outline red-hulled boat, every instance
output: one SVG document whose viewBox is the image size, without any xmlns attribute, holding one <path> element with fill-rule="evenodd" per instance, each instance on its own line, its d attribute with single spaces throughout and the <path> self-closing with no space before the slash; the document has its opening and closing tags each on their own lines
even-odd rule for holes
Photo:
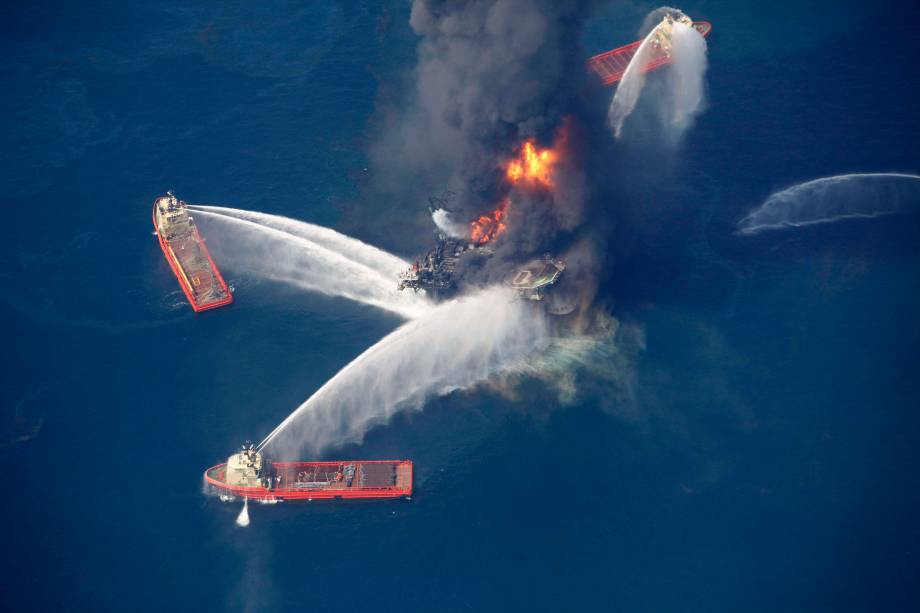
<svg viewBox="0 0 920 613">
<path fill-rule="evenodd" d="M 270 502 L 289 500 L 348 499 L 378 499 L 410 497 L 412 493 L 413 465 L 410 460 L 316 462 L 271 462 L 252 446 L 244 446 L 241 452 L 230 456 L 227 463 L 217 465 L 204 472 L 204 481 L 206 493 L 219 495 L 225 501 L 241 498 Z"/>
<path fill-rule="evenodd" d="M 167 195 L 156 198 L 153 208 L 153 221 L 161 248 L 183 291 L 195 312 L 199 312 L 230 304 L 233 300 L 231 292 L 211 256 L 204 241 L 188 211 L 186 203 L 178 199 L 168 191 Z"/>
<path fill-rule="evenodd" d="M 623 77 L 627 67 L 643 41 L 640 40 L 607 52 L 594 56 L 587 60 L 587 67 L 600 78 L 604 85 L 612 85 L 620 81 Z M 660 25 L 656 27 L 663 33 L 657 40 L 653 41 L 653 48 L 650 53 L 650 58 L 642 69 L 643 72 L 649 72 L 657 69 L 671 62 L 671 50 L 669 42 L 671 23 L 666 16 Z M 692 27 L 705 37 L 709 34 L 712 28 L 711 23 L 704 21 L 692 22 Z"/>
</svg>

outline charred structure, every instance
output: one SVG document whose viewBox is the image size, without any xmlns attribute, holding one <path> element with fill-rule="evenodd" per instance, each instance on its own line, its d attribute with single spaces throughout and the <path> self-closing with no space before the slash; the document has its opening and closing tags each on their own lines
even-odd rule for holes
<svg viewBox="0 0 920 613">
<path fill-rule="evenodd" d="M 400 275 L 398 283 L 398 290 L 411 289 L 416 291 L 423 290 L 433 298 L 447 298 L 454 294 L 458 288 L 458 281 L 456 274 L 458 261 L 463 254 L 472 251 L 483 253 L 487 252 L 485 247 L 478 246 L 466 240 L 458 239 L 452 239 L 441 236 L 436 246 L 413 264 L 411 268 Z"/>
</svg>

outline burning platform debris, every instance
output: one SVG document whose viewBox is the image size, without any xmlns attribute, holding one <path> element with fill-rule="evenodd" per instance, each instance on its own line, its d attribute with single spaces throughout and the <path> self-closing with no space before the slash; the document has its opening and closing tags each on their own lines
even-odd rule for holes
<svg viewBox="0 0 920 613">
<path fill-rule="evenodd" d="M 424 256 L 415 262 L 410 269 L 399 275 L 398 290 L 411 289 L 415 291 L 423 290 L 430 296 L 436 299 L 449 297 L 458 289 L 457 280 L 455 276 L 458 261 L 463 254 L 472 251 L 490 255 L 487 249 L 463 239 L 453 239 L 440 235 L 437 245 Z"/>
<path fill-rule="evenodd" d="M 398 290 L 412 289 L 417 292 L 421 290 L 434 299 L 447 299 L 459 290 L 461 285 L 476 285 L 470 278 L 458 278 L 468 270 L 475 270 L 478 266 L 460 266 L 462 258 L 490 259 L 500 246 L 508 227 L 512 198 L 524 192 L 552 192 L 555 186 L 554 173 L 560 154 L 556 148 L 540 148 L 533 139 L 527 139 L 517 148 L 514 155 L 504 163 L 503 176 L 504 195 L 492 211 L 480 215 L 465 225 L 454 221 L 450 205 L 455 194 L 451 191 L 429 198 L 432 217 L 439 229 L 437 245 L 416 261 L 411 268 L 399 275 Z M 547 254 L 519 266 L 509 265 L 509 272 L 504 279 L 504 284 L 516 290 L 523 300 L 542 302 L 549 288 L 556 284 L 566 266 L 564 261 Z M 559 147 L 566 139 L 565 132 L 561 130 L 553 147 Z M 559 312 L 563 310 L 549 308 L 550 312 Z"/>
<path fill-rule="evenodd" d="M 495 252 L 488 238 L 482 243 L 474 240 L 451 238 L 439 233 L 437 245 L 424 256 L 415 261 L 411 268 L 400 274 L 398 282 L 398 290 L 412 289 L 416 292 L 422 290 L 435 299 L 445 299 L 454 295 L 459 288 L 462 280 L 457 277 L 458 262 L 465 256 L 491 257 Z M 549 289 L 557 283 L 566 267 L 566 262 L 547 253 L 541 258 L 535 259 L 515 268 L 505 280 L 505 284 L 515 290 L 522 299 L 530 301 L 543 301 Z"/>
</svg>

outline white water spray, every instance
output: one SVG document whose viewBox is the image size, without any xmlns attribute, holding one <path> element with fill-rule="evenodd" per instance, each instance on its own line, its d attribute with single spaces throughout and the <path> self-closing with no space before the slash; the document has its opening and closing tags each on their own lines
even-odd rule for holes
<svg viewBox="0 0 920 613">
<path fill-rule="evenodd" d="M 328 446 L 360 441 L 366 431 L 374 425 L 387 422 L 397 411 L 420 408 L 426 398 L 469 387 L 519 362 L 544 345 L 548 337 L 548 329 L 541 312 L 520 300 L 508 289 L 495 287 L 440 304 L 413 321 L 408 322 L 367 350 L 339 372 L 288 417 L 260 443 L 259 448 L 270 445 L 275 455 L 296 457 L 304 447 L 315 455 Z"/>
<path fill-rule="evenodd" d="M 663 91 L 655 100 L 657 114 L 669 142 L 676 145 L 683 134 L 692 124 L 696 116 L 702 109 L 704 101 L 704 79 L 707 63 L 705 38 L 691 26 L 676 20 L 671 26 L 670 41 L 671 64 L 664 69 L 666 73 Z M 660 22 L 645 37 L 626 69 L 613 98 L 608 113 L 608 121 L 616 138 L 620 137 L 624 123 L 635 108 L 646 83 L 645 66 L 660 53 L 656 46 L 662 40 L 667 40 L 665 27 Z M 675 9 L 657 9 L 653 14 L 676 14 L 679 18 L 684 15 Z"/>
<path fill-rule="evenodd" d="M 311 241 L 380 273 L 393 278 L 408 267 L 408 263 L 393 254 L 338 232 L 329 228 L 277 215 L 218 206 L 190 205 L 191 210 L 215 213 L 246 220 Z"/>
<path fill-rule="evenodd" d="M 675 23 L 672 34 L 673 60 L 666 74 L 667 85 L 666 94 L 660 99 L 659 114 L 671 142 L 676 143 L 693 124 L 697 115 L 702 111 L 704 103 L 704 77 L 707 66 L 707 44 L 705 39 L 694 27 L 681 23 Z"/>
<path fill-rule="evenodd" d="M 241 527 L 247 527 L 250 523 L 250 519 L 248 509 L 248 498 L 244 498 L 244 503 L 243 507 L 238 516 L 236 520 L 236 524 Z"/>
<path fill-rule="evenodd" d="M 350 243 L 353 239 L 322 236 L 327 244 L 337 244 L 342 250 L 334 250 L 319 242 L 241 217 L 231 216 L 197 208 L 194 216 L 214 226 L 214 230 L 228 234 L 227 243 L 233 246 L 220 254 L 221 265 L 230 270 L 251 274 L 332 296 L 340 296 L 384 309 L 408 318 L 416 317 L 427 310 L 429 303 L 422 295 L 397 291 L 397 274 L 410 266 L 398 258 L 357 241 L 360 247 Z M 385 254 L 375 270 L 362 261 L 372 261 L 376 251 Z M 310 230 L 318 235 L 323 232 Z"/>
<path fill-rule="evenodd" d="M 444 209 L 440 208 L 432 211 L 432 218 L 434 223 L 441 233 L 449 237 L 456 238 L 460 238 L 468 235 L 468 228 L 464 225 L 454 220 L 450 212 Z"/>
<path fill-rule="evenodd" d="M 738 223 L 738 234 L 752 235 L 765 231 L 830 223 L 845 219 L 862 218 L 871 218 L 903 212 L 920 205 L 920 176 L 900 173 L 857 173 L 822 178 L 798 184 L 770 195 L 762 205 L 752 211 Z"/>
<path fill-rule="evenodd" d="M 657 25 L 644 39 L 627 67 L 622 78 L 617 87 L 608 112 L 608 123 L 613 129 L 615 138 L 620 138 L 623 124 L 635 107 L 645 83 L 646 74 L 643 68 L 650 60 L 654 51 L 653 43 L 657 32 Z"/>
</svg>

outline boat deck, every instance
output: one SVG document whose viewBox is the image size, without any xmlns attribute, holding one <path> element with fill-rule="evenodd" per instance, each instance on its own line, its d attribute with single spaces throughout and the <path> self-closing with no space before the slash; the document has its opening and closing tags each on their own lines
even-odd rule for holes
<svg viewBox="0 0 920 613">
<path fill-rule="evenodd" d="M 165 197 L 156 200 L 154 208 L 154 221 L 163 251 L 180 283 L 180 285 L 196 312 L 215 308 L 232 302 L 232 296 L 227 285 L 213 261 L 203 239 L 184 206 L 167 208 L 169 198 Z"/>
<path fill-rule="evenodd" d="M 636 41 L 627 45 L 592 57 L 587 60 L 587 67 L 598 76 L 604 85 L 611 85 L 618 82 L 622 79 L 629 64 L 643 41 Z M 648 72 L 658 69 L 671 61 L 670 56 L 659 50 L 653 48 L 651 57 L 641 71 Z M 712 27 L 708 21 L 693 22 L 693 27 L 704 37 L 708 35 Z"/>
<path fill-rule="evenodd" d="M 221 491 L 235 495 L 259 499 L 270 498 L 289 499 L 338 498 L 379 498 L 412 495 L 412 463 L 408 461 L 353 461 L 349 462 L 272 462 L 268 471 L 272 485 L 268 488 L 245 488 L 226 485 L 226 463 L 210 468 L 205 474 L 206 481 Z"/>
</svg>

